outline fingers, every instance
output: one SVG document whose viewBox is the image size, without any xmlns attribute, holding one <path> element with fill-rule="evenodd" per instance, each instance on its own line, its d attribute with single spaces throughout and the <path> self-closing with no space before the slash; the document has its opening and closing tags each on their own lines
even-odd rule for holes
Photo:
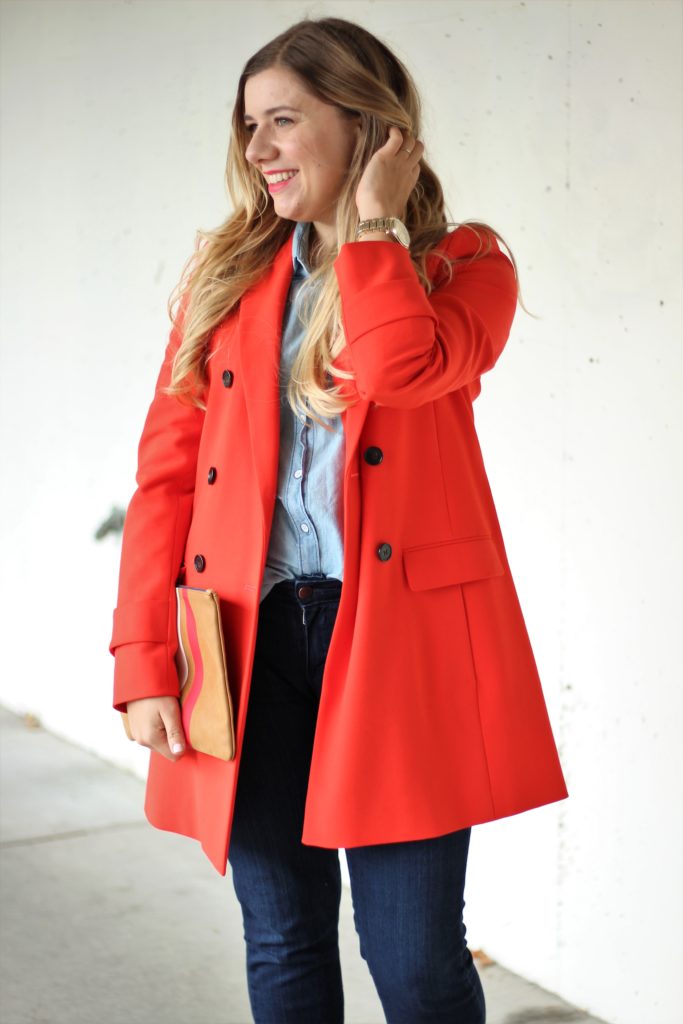
<svg viewBox="0 0 683 1024">
<path fill-rule="evenodd" d="M 174 761 L 185 752 L 185 738 L 181 720 L 179 702 L 174 699 L 172 703 L 163 706 L 160 711 L 165 731 L 165 750 L 163 744 L 160 752 Z"/>
<path fill-rule="evenodd" d="M 383 216 L 405 216 L 406 207 L 410 194 L 416 186 L 420 173 L 420 160 L 425 146 L 411 134 L 395 125 L 390 125 L 387 142 L 371 156 L 361 177 L 355 196 L 360 220 Z"/>
<path fill-rule="evenodd" d="M 393 153 L 398 153 L 404 144 L 404 133 L 397 125 L 391 125 L 389 128 L 389 137 L 385 148 L 390 149 Z"/>
<path fill-rule="evenodd" d="M 409 152 L 409 155 L 415 163 L 418 163 L 424 152 L 424 144 L 419 140 L 410 138 L 413 144 Z"/>
<path fill-rule="evenodd" d="M 167 696 L 155 698 L 144 698 L 128 702 L 127 709 L 129 722 L 133 738 L 140 744 L 156 751 L 169 760 L 176 761 L 182 756 L 186 748 L 186 742 L 182 725 L 179 700 L 174 697 Z"/>
<path fill-rule="evenodd" d="M 409 132 L 402 130 L 396 126 L 390 126 L 390 136 L 387 145 L 391 144 L 394 155 L 402 155 L 409 159 L 409 162 L 417 164 L 422 156 L 424 149 L 424 144 Z"/>
<path fill-rule="evenodd" d="M 405 155 L 407 163 L 417 168 L 424 151 L 424 144 L 412 136 L 408 135 L 404 140 L 403 146 L 398 155 Z"/>
</svg>

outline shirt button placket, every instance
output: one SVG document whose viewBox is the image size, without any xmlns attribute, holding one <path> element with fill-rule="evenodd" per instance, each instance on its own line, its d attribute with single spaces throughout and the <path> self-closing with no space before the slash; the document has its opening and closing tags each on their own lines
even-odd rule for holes
<svg viewBox="0 0 683 1024">
<path fill-rule="evenodd" d="M 302 450 L 302 460 L 305 464 L 308 444 L 307 437 L 307 429 L 306 418 L 302 413 L 300 416 L 301 427 L 299 433 L 299 439 Z M 305 505 L 303 495 L 303 468 L 298 468 L 294 473 L 295 478 L 301 480 L 300 491 L 300 503 L 304 515 L 308 515 Z M 306 520 L 299 523 L 301 531 L 308 537 L 310 536 L 310 525 Z"/>
</svg>

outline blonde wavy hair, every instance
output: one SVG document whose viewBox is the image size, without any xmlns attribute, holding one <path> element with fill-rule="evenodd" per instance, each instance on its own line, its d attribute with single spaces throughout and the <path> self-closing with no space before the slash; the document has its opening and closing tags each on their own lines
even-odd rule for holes
<svg viewBox="0 0 683 1024">
<path fill-rule="evenodd" d="M 332 371 L 338 379 L 353 379 L 354 373 L 333 365 L 345 346 L 340 297 L 333 263 L 343 243 L 354 241 L 359 218 L 354 197 L 362 174 L 373 153 L 387 141 L 391 124 L 421 138 L 421 105 L 418 91 L 408 70 L 383 42 L 361 27 L 344 19 L 329 17 L 299 21 L 261 48 L 246 63 L 240 77 L 233 111 L 225 181 L 235 210 L 217 229 L 197 232 L 197 245 L 169 299 L 169 316 L 183 337 L 173 362 L 169 393 L 203 408 L 202 393 L 206 385 L 211 333 L 238 304 L 244 293 L 267 271 L 278 251 L 294 231 L 295 222 L 278 217 L 262 175 L 246 160 L 245 151 L 251 139 L 244 122 L 244 95 L 247 78 L 266 70 L 282 67 L 297 75 L 305 88 L 323 102 L 338 107 L 344 116 L 360 118 L 361 130 L 336 207 L 336 249 L 317 252 L 320 261 L 302 287 L 301 317 L 306 330 L 287 387 L 287 399 L 296 415 L 304 414 L 330 430 L 320 417 L 338 416 L 353 400 L 341 395 L 341 386 L 332 384 Z M 446 219 L 442 186 L 425 159 L 421 159 L 419 179 L 408 200 L 405 221 L 411 237 L 410 257 L 427 295 L 433 287 L 426 270 L 427 256 L 455 223 Z M 479 248 L 473 259 L 480 258 L 491 250 L 493 235 L 501 241 L 511 257 L 519 289 L 518 265 L 503 238 L 485 223 L 465 222 L 478 236 Z M 456 260 L 438 251 L 449 281 Z"/>
</svg>

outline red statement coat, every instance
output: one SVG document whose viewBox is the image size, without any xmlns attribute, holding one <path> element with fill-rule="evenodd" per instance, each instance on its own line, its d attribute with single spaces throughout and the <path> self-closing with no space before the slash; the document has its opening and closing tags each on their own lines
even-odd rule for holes
<svg viewBox="0 0 683 1024">
<path fill-rule="evenodd" d="M 496 245 L 487 257 L 456 267 L 453 280 L 426 296 L 404 247 L 389 241 L 344 243 L 335 263 L 347 343 L 336 365 L 356 372 L 346 391 L 358 401 L 343 413 L 346 448 L 344 480 L 344 574 L 342 594 L 325 668 L 308 785 L 302 843 L 337 848 L 431 837 L 563 799 L 567 792 L 532 652 L 511 575 L 473 421 L 472 402 L 480 390 L 479 377 L 496 363 L 507 339 L 517 302 L 512 264 Z M 261 280 L 213 333 L 205 413 L 161 393 L 181 336 L 173 329 L 139 446 L 138 484 L 125 521 L 118 600 L 110 649 L 115 655 L 114 707 L 124 711 L 128 699 L 177 694 L 174 584 L 184 561 L 187 585 L 214 588 L 220 596 L 236 722 L 237 759 L 227 763 L 190 750 L 175 763 L 151 751 L 144 812 L 154 826 L 197 838 L 216 869 L 225 874 L 258 620 L 259 598 L 276 490 L 279 447 L 279 354 L 284 307 L 292 273 L 291 236 Z M 454 257 L 475 253 L 478 241 L 468 228 L 458 228 L 439 243 Z M 370 445 L 383 450 L 381 463 L 362 457 Z M 377 556 L 381 544 L 392 546 L 388 561 Z M 204 555 L 205 571 L 195 571 L 195 555 Z M 210 466 L 218 470 L 212 487 L 206 480 Z"/>
</svg>

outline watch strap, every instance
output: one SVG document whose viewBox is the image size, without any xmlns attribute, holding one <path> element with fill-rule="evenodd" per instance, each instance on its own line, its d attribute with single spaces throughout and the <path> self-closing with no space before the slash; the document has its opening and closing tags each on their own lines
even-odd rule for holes
<svg viewBox="0 0 683 1024">
<path fill-rule="evenodd" d="M 400 219 L 393 217 L 380 217 L 363 220 L 359 223 L 356 232 L 356 240 L 363 234 L 370 231 L 382 231 L 390 235 L 405 246 L 406 244 L 401 238 L 397 229 L 401 230 L 407 238 L 407 229 Z"/>
</svg>

